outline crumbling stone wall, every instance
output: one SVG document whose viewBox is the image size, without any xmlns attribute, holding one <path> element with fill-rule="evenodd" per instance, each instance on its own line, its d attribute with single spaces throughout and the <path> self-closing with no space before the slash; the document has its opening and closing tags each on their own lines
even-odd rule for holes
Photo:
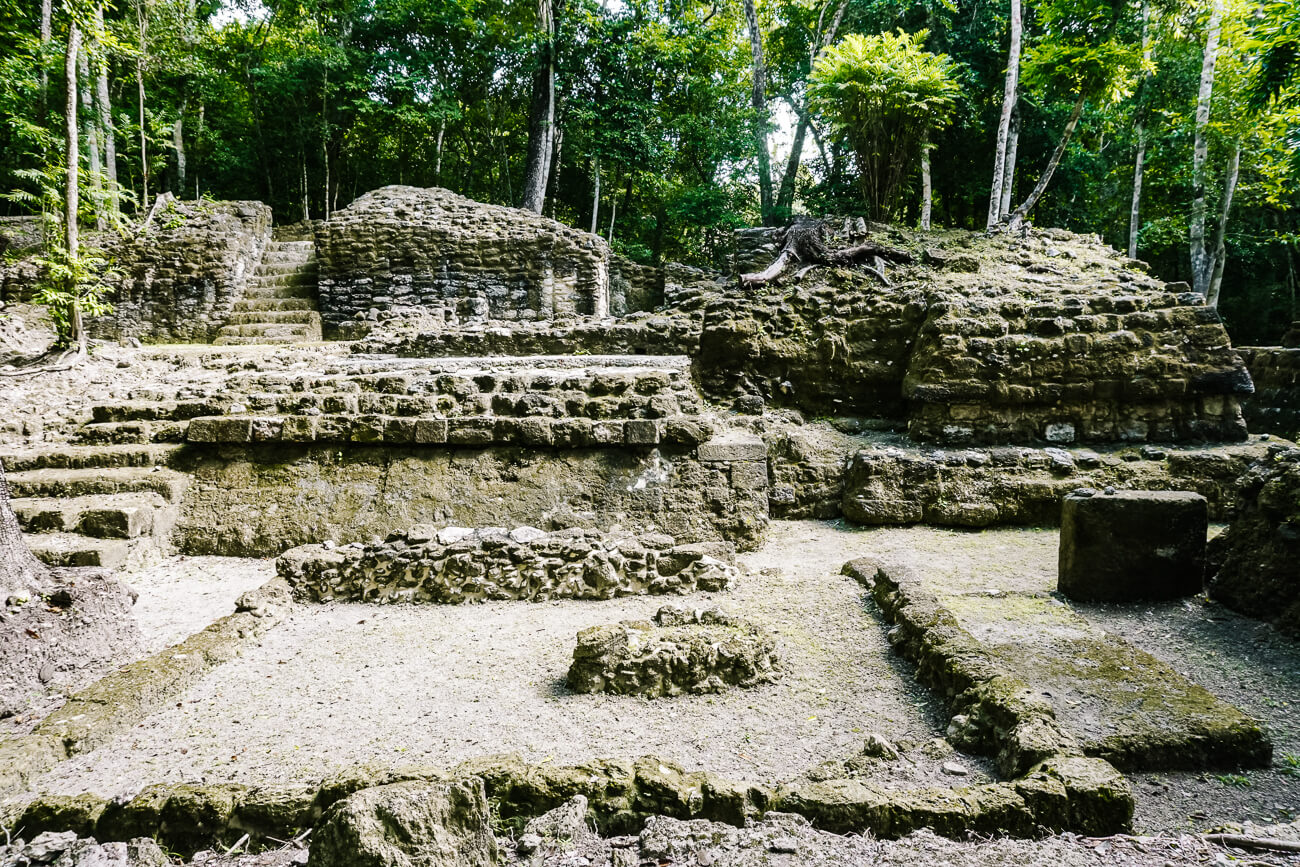
<svg viewBox="0 0 1300 867">
<path fill-rule="evenodd" d="M 1239 481 L 1239 495 L 1229 527 L 1210 542 L 1210 595 L 1216 600 L 1247 615 L 1268 620 L 1288 634 L 1300 636 L 1300 508 L 1300 448 L 1275 444 L 1244 473 Z"/>
<path fill-rule="evenodd" d="M 106 245 L 106 251 L 113 263 L 116 288 L 110 297 L 115 312 L 92 321 L 87 325 L 92 336 L 112 338 L 134 337 L 146 342 L 211 342 L 227 320 L 260 259 L 271 234 L 271 208 L 259 202 L 175 202 L 161 209 L 140 236 Z"/>
<path fill-rule="evenodd" d="M 1253 433 L 1272 433 L 1293 440 L 1300 438 L 1300 347 L 1284 347 L 1243 347 L 1238 349 L 1254 381 L 1255 392 L 1242 403 L 1243 415 Z M 1296 342 L 1300 344 L 1300 329 L 1296 329 Z"/>
<path fill-rule="evenodd" d="M 610 310 L 610 256 L 607 244 L 596 236 L 517 209 L 481 204 L 439 188 L 388 186 L 364 195 L 320 225 L 316 233 L 321 311 L 327 335 L 336 335 L 353 321 L 377 318 L 379 311 L 443 309 L 449 318 L 462 322 L 536 320 L 586 314 L 603 318 Z"/>
<path fill-rule="evenodd" d="M 576 529 L 547 532 L 532 527 L 437 530 L 427 525 L 389 536 L 383 543 L 336 546 L 308 545 L 286 551 L 277 561 L 277 570 L 301 598 L 317 601 L 407 602 L 457 604 L 494 600 L 607 599 L 625 595 L 686 593 L 725 590 L 735 578 L 736 568 L 728 564 L 734 550 L 728 542 L 677 546 L 671 537 L 655 534 L 614 534 Z"/>
<path fill-rule="evenodd" d="M 640 264 L 618 254 L 612 254 L 610 265 L 610 297 L 609 312 L 615 316 L 623 316 L 632 312 L 653 310 L 664 302 L 665 269 Z"/>
</svg>

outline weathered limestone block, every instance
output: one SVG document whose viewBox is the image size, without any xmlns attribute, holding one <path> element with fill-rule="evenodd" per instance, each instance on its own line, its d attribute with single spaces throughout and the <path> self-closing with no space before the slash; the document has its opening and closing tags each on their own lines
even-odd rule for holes
<svg viewBox="0 0 1300 867">
<path fill-rule="evenodd" d="M 1189 492 L 1151 491 L 1124 491 L 1109 493 L 1083 490 L 1067 495 L 1063 501 L 1058 568 L 1058 590 L 1073 600 L 1116 602 L 1171 599 L 1197 594 L 1203 590 L 1208 519 L 1205 497 Z"/>
<path fill-rule="evenodd" d="M 277 560 L 277 569 L 299 597 L 317 601 L 344 600 L 457 604 L 491 600 L 606 599 L 624 595 L 686 593 L 698 590 L 722 590 L 729 586 L 738 572 L 729 563 L 733 549 L 727 543 L 676 545 L 667 536 L 611 536 L 593 531 L 571 530 L 547 533 L 532 527 L 471 529 L 418 526 L 404 534 L 394 534 L 385 543 L 368 545 L 356 543 L 338 548 L 312 544 L 289 550 Z"/>
<path fill-rule="evenodd" d="M 412 781 L 364 789 L 333 805 L 314 835 L 308 861 L 309 867 L 489 867 L 496 864 L 498 855 L 482 778 L 472 778 L 454 782 Z"/>
<path fill-rule="evenodd" d="M 624 621 L 616 625 L 593 627 L 580 632 L 566 683 L 574 692 L 604 692 L 651 697 L 719 692 L 732 685 L 750 688 L 780 677 L 775 638 L 764 629 L 715 609 L 690 611 L 667 605 L 656 613 L 653 624 L 645 621 Z"/>
<path fill-rule="evenodd" d="M 364 195 L 326 220 L 316 232 L 320 270 L 320 305 L 327 333 L 337 333 L 351 321 L 404 311 L 439 311 L 449 322 L 522 321 L 581 315 L 608 316 L 610 307 L 610 256 L 607 244 L 598 237 L 521 210 L 481 204 L 439 188 L 388 186 Z"/>
<path fill-rule="evenodd" d="M 1255 384 L 1255 392 L 1242 403 L 1243 415 L 1253 433 L 1268 433 L 1294 440 L 1300 437 L 1300 347 L 1284 347 L 1244 347 L 1238 348 Z"/>
<path fill-rule="evenodd" d="M 1211 570 L 1210 592 L 1213 598 L 1234 609 L 1270 621 L 1287 634 L 1300 635 L 1300 448 L 1280 446 L 1270 450 L 1269 455 L 1252 465 L 1240 480 L 1240 492 L 1234 517 L 1226 530 L 1212 541 L 1210 548 Z"/>
</svg>

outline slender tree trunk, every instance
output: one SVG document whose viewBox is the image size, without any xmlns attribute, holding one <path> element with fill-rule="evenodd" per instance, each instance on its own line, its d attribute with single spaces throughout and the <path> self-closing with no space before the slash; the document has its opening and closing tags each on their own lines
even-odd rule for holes
<svg viewBox="0 0 1300 867">
<path fill-rule="evenodd" d="M 538 0 L 538 31 L 540 39 L 538 65 L 533 81 L 528 149 L 522 193 L 521 208 L 538 214 L 542 213 L 548 182 L 554 143 L 555 101 L 555 68 L 554 45 L 555 27 L 552 0 Z"/>
<path fill-rule="evenodd" d="M 183 132 L 183 120 L 188 100 L 183 98 L 173 129 L 172 142 L 175 153 L 177 178 L 176 193 L 178 199 L 184 199 L 187 166 Z"/>
<path fill-rule="evenodd" d="M 446 126 L 446 118 L 442 117 L 439 121 L 438 133 L 436 140 L 435 179 L 435 183 L 440 186 L 442 182 L 442 169 L 443 149 Z"/>
<path fill-rule="evenodd" d="M 302 220 L 306 221 L 310 220 L 309 193 L 308 176 L 305 151 L 300 150 L 300 166 L 301 170 L 300 177 Z"/>
<path fill-rule="evenodd" d="M 1011 118 L 1017 99 L 1019 68 L 1021 48 L 1022 21 L 1020 0 L 1011 0 L 1010 37 L 1009 59 L 1004 86 L 1004 96 L 998 130 L 987 223 L 986 229 L 992 231 L 1002 219 L 1002 194 L 1007 172 L 1008 143 Z"/>
<path fill-rule="evenodd" d="M 1020 104 L 1018 100 L 1013 110 L 1011 122 L 1008 134 L 1008 144 L 1004 167 L 1003 183 L 999 207 L 999 220 L 1005 219 L 1011 210 L 1011 205 L 1014 189 L 1014 182 L 1017 165 L 1018 153 L 1018 143 L 1022 122 L 1022 114 Z"/>
<path fill-rule="evenodd" d="M 798 171 L 802 157 L 803 148 L 810 121 L 810 115 L 805 86 L 805 93 L 797 111 L 797 122 L 790 152 L 775 203 L 775 215 L 778 221 L 785 221 L 792 214 Z M 821 33 L 821 38 L 810 53 L 809 64 L 810 69 L 819 54 L 834 40 L 847 8 L 848 0 L 840 0 L 829 25 L 822 31 L 822 20 L 819 15 L 818 29 Z M 821 13 L 825 14 L 825 6 Z"/>
<path fill-rule="evenodd" d="M 1140 209 L 1147 141 L 1145 110 L 1146 91 L 1149 87 L 1150 75 L 1148 71 L 1139 85 L 1134 125 L 1137 142 L 1134 165 L 1134 177 L 1131 204 L 1127 255 L 1131 258 L 1137 258 L 1138 237 L 1140 226 Z M 1149 3 L 1144 0 L 1141 11 L 1142 19 L 1142 36 L 1144 61 L 1150 63 L 1152 55 L 1152 44 L 1149 27 L 1150 10 Z"/>
<path fill-rule="evenodd" d="M 67 88 L 65 114 L 66 130 L 65 242 L 69 268 L 79 259 L 79 228 L 78 224 L 79 190 L 78 83 L 78 58 L 81 52 L 82 34 L 75 19 L 70 23 L 65 64 L 65 72 Z M 78 354 L 84 354 L 86 339 L 82 323 L 77 284 L 74 277 L 70 276 L 67 289 L 71 297 L 69 313 L 70 337 L 78 345 Z"/>
<path fill-rule="evenodd" d="M 322 136 L 323 184 L 323 211 L 324 219 L 328 220 L 330 216 L 330 187 L 331 183 L 329 150 L 330 134 L 330 129 L 328 117 L 328 88 L 329 84 L 328 69 L 327 63 L 323 67 L 322 108 L 322 121 L 323 127 Z"/>
<path fill-rule="evenodd" d="M 103 14 L 104 10 L 102 2 L 95 7 L 96 45 L 95 57 L 97 98 L 99 117 L 99 124 L 104 140 L 104 168 L 107 185 L 107 202 L 109 219 L 112 224 L 117 224 L 120 214 L 120 198 L 117 175 L 115 130 L 111 110 L 110 94 L 108 84 L 108 70 L 109 62 L 106 48 L 100 39 L 104 26 Z"/>
<path fill-rule="evenodd" d="M 607 243 L 612 244 L 613 237 L 618 206 L 617 187 L 619 182 L 617 173 L 614 185 L 614 194 L 610 196 L 611 209 L 610 220 L 607 233 Z"/>
<path fill-rule="evenodd" d="M 1207 301 L 1214 269 L 1212 256 L 1206 245 L 1206 165 L 1208 157 L 1208 139 L 1206 134 L 1210 116 L 1215 72 L 1224 6 L 1223 0 L 1213 0 L 1208 26 L 1195 119 L 1192 180 L 1193 200 L 1190 221 L 1190 253 L 1193 290 L 1207 296 Z"/>
<path fill-rule="evenodd" d="M 558 185 L 558 176 L 562 166 L 563 146 L 564 137 L 562 125 L 556 127 L 553 156 L 551 164 L 547 198 L 549 202 L 549 214 L 553 219 L 555 215 L 555 191 Z"/>
<path fill-rule="evenodd" d="M 45 123 L 45 116 L 48 109 L 47 99 L 48 85 L 48 71 L 46 65 L 46 52 L 52 39 L 52 23 L 53 9 L 52 0 L 42 0 L 40 26 L 40 43 L 41 49 L 40 76 L 40 85 L 42 116 L 42 123 Z"/>
<path fill-rule="evenodd" d="M 601 180 L 599 155 L 597 155 L 594 161 L 593 173 L 594 175 L 594 187 L 592 211 L 591 226 L 590 232 L 593 234 L 597 233 L 601 191 Z"/>
<path fill-rule="evenodd" d="M 145 0 L 136 0 L 136 10 L 139 38 L 139 55 L 136 61 L 136 73 L 138 96 L 138 106 L 140 134 L 142 193 L 140 204 L 142 213 L 147 213 L 149 208 L 149 184 L 150 176 L 147 152 L 147 123 L 145 109 L 144 65 L 147 54 L 146 40 L 147 36 L 147 17 L 144 7 Z"/>
<path fill-rule="evenodd" d="M 198 111 L 197 125 L 194 143 L 196 148 L 201 148 L 201 143 L 204 131 L 205 113 L 205 103 L 200 100 Z M 200 174 L 196 170 L 194 182 L 194 194 L 196 202 L 201 198 L 200 183 Z"/>
<path fill-rule="evenodd" d="M 1226 258 L 1226 229 L 1239 173 L 1241 149 L 1241 143 L 1239 139 L 1235 144 L 1225 175 L 1222 204 L 1219 221 L 1215 233 L 1212 273 L 1206 298 L 1206 304 L 1211 307 L 1217 307 L 1219 299 Z"/>
<path fill-rule="evenodd" d="M 761 221 L 765 225 L 770 225 L 773 217 L 773 194 L 770 155 L 768 148 L 768 128 L 770 121 L 766 100 L 766 74 L 761 32 L 759 28 L 754 0 L 744 0 L 744 11 L 750 36 L 752 63 L 752 78 L 751 103 L 754 111 L 753 134 L 758 164 Z"/>
<path fill-rule="evenodd" d="M 1059 163 L 1078 124 L 1086 97 L 1080 96 L 1076 102 L 1061 138 L 1054 151 L 1044 172 L 1026 200 L 1006 219 L 1009 230 L 1019 228 L 1045 191 Z"/>
<path fill-rule="evenodd" d="M 96 229 L 102 231 L 106 225 L 102 180 L 97 122 L 98 115 L 95 110 L 91 88 L 90 63 L 87 47 L 84 43 L 78 57 L 78 88 L 80 100 L 79 123 L 85 142 L 92 208 L 94 212 Z"/>
<path fill-rule="evenodd" d="M 921 160 L 922 186 L 920 226 L 922 230 L 928 231 L 931 227 L 932 192 L 930 152 L 932 145 L 927 144 L 922 147 Z"/>
</svg>

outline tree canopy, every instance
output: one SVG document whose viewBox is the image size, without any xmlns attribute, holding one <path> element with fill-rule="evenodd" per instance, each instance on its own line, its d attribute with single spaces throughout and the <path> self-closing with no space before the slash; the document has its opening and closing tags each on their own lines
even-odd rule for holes
<svg viewBox="0 0 1300 867">
<path fill-rule="evenodd" d="M 616 251 L 641 261 L 723 266 L 732 229 L 798 213 L 859 214 L 916 224 L 926 191 L 934 225 L 985 229 L 1002 109 L 1015 108 L 1005 139 L 1008 213 L 1023 201 L 1033 222 L 1091 232 L 1126 250 L 1132 213 L 1136 253 L 1166 279 L 1192 281 L 1193 212 L 1204 215 L 1202 250 L 1222 272 L 1221 308 L 1238 342 L 1274 340 L 1297 315 L 1297 174 L 1300 170 L 1300 23 L 1295 4 L 1281 0 L 1223 0 L 1213 47 L 1209 5 L 1181 0 L 1044 0 L 1023 7 L 1023 72 L 1005 100 L 1012 0 L 749 0 L 527 0 L 0 0 L 0 212 L 59 214 L 65 167 L 66 51 L 71 24 L 81 30 L 79 213 L 86 225 L 108 226 L 146 211 L 158 193 L 267 201 L 281 223 L 325 216 L 367 190 L 389 183 L 437 185 L 488 203 L 519 205 L 543 183 L 541 212 L 611 239 Z M 552 89 L 549 162 L 542 176 L 532 171 L 539 87 Z M 921 144 L 930 146 L 931 184 L 922 184 Z M 1204 74 L 1212 47 L 1214 75 L 1208 92 Z"/>
</svg>

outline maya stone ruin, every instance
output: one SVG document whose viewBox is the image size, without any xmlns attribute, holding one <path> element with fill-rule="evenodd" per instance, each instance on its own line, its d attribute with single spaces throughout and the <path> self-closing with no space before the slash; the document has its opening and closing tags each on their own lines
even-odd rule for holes
<svg viewBox="0 0 1300 867">
<path fill-rule="evenodd" d="M 1296 445 L 1300 346 L 1236 347 L 1203 298 L 1092 239 L 1053 229 L 989 236 L 960 231 L 913 232 L 838 218 L 814 226 L 827 246 L 894 250 L 879 274 L 846 260 L 751 284 L 780 247 L 777 229 L 737 231 L 730 274 L 624 260 L 601 238 L 516 209 L 482 205 L 443 190 L 392 186 L 369 192 L 325 220 L 284 229 L 260 202 L 172 203 L 169 218 L 115 248 L 114 313 L 90 321 L 94 354 L 74 369 L 0 385 L 0 459 L 32 580 L 0 602 L 0 658 L 12 673 L 0 692 L 0 862 L 165 864 L 167 857 L 333 865 L 738 863 L 870 863 L 928 845 L 934 859 L 971 834 L 1033 842 L 1046 859 L 1066 837 L 1214 833 L 1300 840 L 1300 449 Z M 45 332 L 32 298 L 35 266 L 19 256 L 0 269 L 6 351 Z"/>
</svg>

